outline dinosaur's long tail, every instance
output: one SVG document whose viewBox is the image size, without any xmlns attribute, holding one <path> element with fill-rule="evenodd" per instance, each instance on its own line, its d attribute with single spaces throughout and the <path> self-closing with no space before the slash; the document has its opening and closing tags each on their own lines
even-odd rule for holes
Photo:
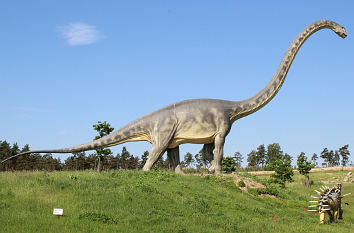
<svg viewBox="0 0 354 233">
<path fill-rule="evenodd" d="M 101 138 L 88 143 L 72 147 L 60 149 L 42 150 L 37 150 L 29 151 L 17 154 L 5 159 L 0 163 L 3 163 L 13 158 L 23 155 L 34 153 L 69 153 L 78 152 L 97 149 L 99 148 L 108 147 L 121 144 L 130 141 L 150 141 L 147 133 L 143 132 L 137 127 L 135 127 L 134 121 L 124 127 L 112 133 Z"/>
</svg>

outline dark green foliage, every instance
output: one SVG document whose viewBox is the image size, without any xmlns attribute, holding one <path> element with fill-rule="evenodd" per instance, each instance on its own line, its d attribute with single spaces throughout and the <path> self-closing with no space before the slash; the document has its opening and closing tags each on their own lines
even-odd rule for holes
<svg viewBox="0 0 354 233">
<path fill-rule="evenodd" d="M 115 219 L 115 218 L 107 216 L 107 215 L 100 213 L 91 212 L 88 212 L 80 214 L 78 218 L 81 219 L 83 219 L 91 221 L 99 222 L 107 224 L 118 224 L 118 220 Z"/>
<path fill-rule="evenodd" d="M 236 152 L 231 158 L 231 156 L 227 156 L 223 158 L 222 163 L 222 170 L 226 173 L 230 173 L 236 171 L 236 167 L 237 168 L 241 167 L 241 165 L 243 158 L 242 154 L 240 152 Z"/>
<path fill-rule="evenodd" d="M 234 158 L 230 156 L 227 156 L 223 158 L 222 163 L 222 170 L 226 173 L 231 173 L 235 171 L 236 171 L 236 164 Z"/>
<path fill-rule="evenodd" d="M 252 189 L 248 189 L 248 192 L 252 194 L 257 196 L 260 195 L 265 194 L 272 195 L 276 197 L 284 197 L 284 195 L 280 188 L 273 184 L 274 185 L 271 184 L 267 185 L 265 189 L 263 188 Z"/>
<path fill-rule="evenodd" d="M 281 156 L 280 158 L 276 160 L 272 160 L 272 161 L 269 165 L 270 169 L 274 170 L 276 172 L 271 175 L 275 182 L 281 184 L 284 188 L 286 182 L 293 182 L 292 176 L 294 175 L 292 167 L 290 161 L 286 160 L 285 157 L 286 156 Z"/>
</svg>

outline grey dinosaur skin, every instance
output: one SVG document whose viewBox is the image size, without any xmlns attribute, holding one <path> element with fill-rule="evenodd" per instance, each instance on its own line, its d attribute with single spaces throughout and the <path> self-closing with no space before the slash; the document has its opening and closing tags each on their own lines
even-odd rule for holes
<svg viewBox="0 0 354 233">
<path fill-rule="evenodd" d="M 173 167 L 176 172 L 180 171 L 179 152 L 179 145 L 186 143 L 204 144 L 203 150 L 207 152 L 210 158 L 214 158 L 209 169 L 210 172 L 221 173 L 224 142 L 231 128 L 233 122 L 258 110 L 264 106 L 277 94 L 283 83 L 293 60 L 300 47 L 306 40 L 310 36 L 315 32 L 321 29 L 328 28 L 332 30 L 342 38 L 346 38 L 346 32 L 343 26 L 328 20 L 321 20 L 313 23 L 304 29 L 295 39 L 291 44 L 284 56 L 276 72 L 270 81 L 259 93 L 248 99 L 241 101 L 232 101 L 212 99 L 200 99 L 188 100 L 172 104 L 144 116 L 132 122 L 120 129 L 102 138 L 89 143 L 69 148 L 52 150 L 40 150 L 27 152 L 16 155 L 17 156 L 32 153 L 69 153 L 90 150 L 102 147 L 108 147 L 132 141 L 147 141 L 151 143 L 152 147 L 147 161 L 143 168 L 144 171 L 151 169 L 154 164 L 166 150 L 168 156 L 173 162 Z"/>
</svg>

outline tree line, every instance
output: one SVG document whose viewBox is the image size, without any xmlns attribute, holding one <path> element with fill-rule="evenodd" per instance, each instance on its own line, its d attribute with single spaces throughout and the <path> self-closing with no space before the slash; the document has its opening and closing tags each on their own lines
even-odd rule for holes
<svg viewBox="0 0 354 233">
<path fill-rule="evenodd" d="M 62 162 L 59 158 L 55 158 L 49 153 L 45 154 L 33 153 L 26 155 L 13 158 L 0 165 L 0 171 L 32 170 L 45 170 L 49 171 L 60 170 L 88 170 L 86 169 L 98 170 L 99 165 L 101 170 L 111 170 L 130 169 L 134 170 L 141 169 L 145 163 L 150 152 L 146 151 L 139 157 L 132 155 L 127 149 L 126 147 L 123 147 L 121 153 L 118 153 L 114 156 L 113 154 L 103 155 L 101 158 L 100 165 L 97 152 L 86 155 L 86 152 L 78 152 L 74 153 Z M 3 160 L 19 153 L 25 152 L 30 150 L 28 143 L 21 150 L 16 142 L 12 146 L 6 141 L 0 141 L 0 160 Z M 168 160 L 162 157 L 155 165 L 156 168 L 167 169 L 171 166 Z"/>
<path fill-rule="evenodd" d="M 282 151 L 279 143 L 268 144 L 266 148 L 264 144 L 258 146 L 256 150 L 252 150 L 247 156 L 248 167 L 258 167 L 265 168 L 269 166 L 274 161 L 283 159 L 291 163 L 293 157 Z M 325 162 L 321 164 L 321 166 L 332 167 L 339 166 L 339 165 L 343 166 L 347 166 L 349 162 L 350 152 L 348 149 L 350 144 L 348 144 L 341 147 L 337 150 L 328 150 L 328 148 L 324 148 L 320 154 L 320 156 L 323 160 Z M 320 165 L 319 164 L 319 159 L 318 154 L 314 153 L 311 158 L 312 163 L 316 166 Z M 305 156 L 305 152 L 300 152 L 301 155 Z"/>
<path fill-rule="evenodd" d="M 29 170 L 46 170 L 50 171 L 57 170 L 82 170 L 91 169 L 99 171 L 103 170 L 122 169 L 142 169 L 149 155 L 147 150 L 139 157 L 132 155 L 124 146 L 122 151 L 114 156 L 111 150 L 107 148 L 100 148 L 95 150 L 95 152 L 88 155 L 84 152 L 73 153 L 62 163 L 60 159 L 54 157 L 49 153 L 42 155 L 37 153 L 16 157 L 0 165 L 0 171 Z M 292 156 L 282 151 L 279 143 L 273 143 L 266 146 L 263 144 L 258 146 L 256 150 L 252 150 L 247 156 L 247 167 L 251 169 L 262 169 L 267 170 L 274 169 L 279 161 L 283 164 L 287 164 L 291 165 Z M 348 149 L 348 144 L 336 150 L 329 150 L 325 147 L 319 156 L 324 160 L 323 166 L 344 166 L 348 165 L 350 153 Z M 187 152 L 181 164 L 184 168 L 195 170 L 206 169 L 210 166 L 210 155 L 209 157 L 203 149 L 194 155 Z M 16 142 L 12 146 L 5 140 L 0 140 L 0 161 L 10 157 L 19 153 L 30 151 L 30 147 L 27 143 L 21 150 Z M 225 156 L 223 162 L 224 172 L 231 172 L 241 167 L 244 158 L 240 152 L 235 152 L 234 156 Z M 93 140 L 99 139 L 111 133 L 114 129 L 107 121 L 102 122 L 98 121 L 98 123 L 93 125 L 93 129 L 99 134 Z M 161 157 L 155 165 L 156 168 L 169 169 L 172 167 L 172 162 Z M 311 158 L 313 166 L 318 166 L 318 157 L 315 152 Z M 303 151 L 300 155 L 304 157 Z"/>
<path fill-rule="evenodd" d="M 142 169 L 149 155 L 149 151 L 145 151 L 139 156 L 135 156 L 128 151 L 126 147 L 123 147 L 121 152 L 115 155 L 108 149 L 102 149 L 88 155 L 84 152 L 79 152 L 73 153 L 63 162 L 58 158 L 54 158 L 51 153 L 43 154 L 33 153 L 28 155 L 16 157 L 1 164 L 0 171 L 31 170 L 46 170 L 50 171 L 59 170 L 85 170 L 89 169 L 96 170 L 113 170 L 128 169 L 137 170 Z M 252 150 L 247 156 L 247 168 L 257 168 L 267 170 L 271 169 L 270 165 L 279 160 L 283 160 L 291 163 L 293 157 L 282 151 L 279 143 L 274 143 L 267 146 L 262 145 L 258 146 L 256 150 Z M 325 163 L 320 164 L 323 166 L 344 166 L 348 165 L 350 156 L 349 145 L 345 145 L 337 150 L 329 150 L 325 147 L 320 154 L 320 158 L 322 158 Z M 207 169 L 210 165 L 210 159 L 202 150 L 194 155 L 189 152 L 185 154 L 184 158 L 181 162 L 182 167 L 196 170 Z M 25 152 L 30 150 L 30 146 L 27 144 L 21 149 L 16 142 L 12 145 L 5 140 L 3 141 L 0 140 L 0 160 L 3 160 L 19 153 Z M 225 156 L 223 163 L 225 168 L 233 171 L 237 168 L 242 167 L 243 156 L 238 151 L 232 156 Z M 163 169 L 170 169 L 172 166 L 168 158 L 161 157 L 155 165 L 156 168 Z M 313 154 L 311 158 L 311 163 L 314 167 L 319 165 L 319 160 L 318 154 Z M 299 156 L 303 157 L 306 155 L 302 152 Z"/>
</svg>

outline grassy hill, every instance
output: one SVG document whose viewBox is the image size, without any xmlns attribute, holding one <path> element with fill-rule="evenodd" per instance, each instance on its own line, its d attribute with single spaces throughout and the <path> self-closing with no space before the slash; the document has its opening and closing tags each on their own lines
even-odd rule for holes
<svg viewBox="0 0 354 233">
<path fill-rule="evenodd" d="M 131 171 L 119 171 L 98 173 L 86 171 L 84 172 L 28 172 L 0 173 L 0 232 L 159 232 L 298 232 L 351 232 L 354 228 L 354 194 L 343 200 L 349 202 L 350 206 L 344 208 L 344 219 L 337 223 L 320 225 L 318 215 L 306 211 L 311 195 L 315 194 L 313 190 L 334 177 L 341 179 L 348 171 L 317 172 L 310 174 L 315 183 L 310 189 L 301 185 L 302 179 L 301 175 L 295 175 L 295 182 L 287 185 L 287 189 L 283 189 L 269 185 L 266 192 L 277 194 L 277 198 L 256 195 L 259 190 L 254 190 L 249 193 L 241 191 L 235 184 L 232 177 L 199 176 L 188 175 L 183 176 L 168 172 L 158 171 L 145 172 Z M 343 188 L 343 193 L 354 192 L 354 183 L 344 183 Z M 64 208 L 64 216 L 56 216 L 52 215 L 53 208 Z M 261 181 L 266 179 L 268 175 L 260 175 L 255 178 Z"/>
</svg>

